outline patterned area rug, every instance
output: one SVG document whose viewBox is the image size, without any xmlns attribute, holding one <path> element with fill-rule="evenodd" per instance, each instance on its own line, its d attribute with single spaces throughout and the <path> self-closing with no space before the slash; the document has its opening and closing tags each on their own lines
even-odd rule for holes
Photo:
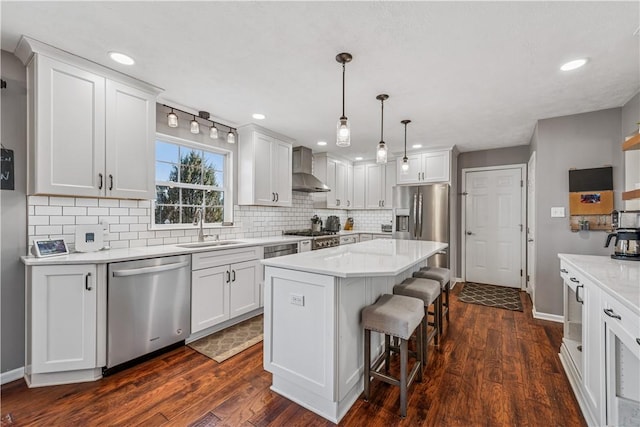
<svg viewBox="0 0 640 427">
<path fill-rule="evenodd" d="M 220 363 L 226 360 L 263 340 L 263 316 L 261 315 L 252 318 L 226 329 L 193 342 L 189 344 L 190 347 L 208 357 Z"/>
<path fill-rule="evenodd" d="M 475 304 L 501 308 L 516 311 L 523 311 L 519 293 L 519 289 L 471 282 L 466 282 L 463 287 L 458 297 L 460 301 Z"/>
</svg>

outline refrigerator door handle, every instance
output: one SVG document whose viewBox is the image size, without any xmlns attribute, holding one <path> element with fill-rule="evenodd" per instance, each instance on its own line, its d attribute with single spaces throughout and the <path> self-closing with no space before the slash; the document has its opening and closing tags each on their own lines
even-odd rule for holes
<svg viewBox="0 0 640 427">
<path fill-rule="evenodd" d="M 417 200 L 418 196 L 417 192 L 413 194 L 413 210 L 414 222 L 413 227 L 414 225 L 413 236 L 415 238 L 417 238 L 418 222 L 418 215 L 417 204 L 418 206 Z"/>
<path fill-rule="evenodd" d="M 420 225 L 420 231 L 418 237 L 419 239 L 422 235 L 423 231 L 423 196 L 421 192 L 419 195 L 419 199 L 418 203 L 419 207 L 418 206 Z"/>
</svg>

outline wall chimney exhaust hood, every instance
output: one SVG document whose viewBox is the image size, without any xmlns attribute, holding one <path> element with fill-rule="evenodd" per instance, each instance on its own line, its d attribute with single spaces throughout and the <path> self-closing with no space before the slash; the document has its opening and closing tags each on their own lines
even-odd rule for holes
<svg viewBox="0 0 640 427">
<path fill-rule="evenodd" d="M 293 162 L 292 189 L 294 191 L 307 192 L 327 192 L 331 190 L 326 184 L 322 183 L 319 179 L 312 175 L 312 150 L 306 147 L 300 146 L 298 147 L 294 147 L 292 153 Z"/>
</svg>

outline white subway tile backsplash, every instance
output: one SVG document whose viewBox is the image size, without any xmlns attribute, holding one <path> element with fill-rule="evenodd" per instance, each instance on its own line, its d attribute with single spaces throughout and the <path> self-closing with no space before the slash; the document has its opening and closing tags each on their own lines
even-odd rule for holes
<svg viewBox="0 0 640 427">
<path fill-rule="evenodd" d="M 97 207 L 98 205 L 98 199 L 92 198 L 76 198 L 75 201 L 75 206 L 82 207 Z"/>
<path fill-rule="evenodd" d="M 61 225 L 53 225 L 55 226 L 47 225 L 36 225 L 35 228 L 35 233 L 38 235 L 45 235 L 62 234 L 63 229 Z"/>
<path fill-rule="evenodd" d="M 108 224 L 109 233 L 104 236 L 111 248 L 120 248 L 192 242 L 197 240 L 198 227 L 176 230 L 151 230 L 152 214 L 150 201 L 85 198 L 75 198 L 36 196 L 30 196 L 28 210 L 28 231 L 30 240 L 36 237 L 45 238 L 55 235 L 64 235 L 66 239 L 73 239 L 75 232 L 75 224 L 93 224 L 104 223 Z M 310 219 L 315 213 L 325 222 L 329 215 L 339 216 L 342 227 L 349 216 L 354 218 L 355 230 L 375 231 L 380 229 L 380 224 L 392 221 L 392 210 L 367 210 L 351 211 L 327 209 L 314 209 L 312 196 L 308 194 L 293 192 L 293 207 L 282 208 L 255 206 L 234 206 L 234 228 L 205 228 L 205 235 L 219 235 L 221 239 L 237 239 L 257 237 L 280 236 L 283 230 L 310 228 Z"/>
<path fill-rule="evenodd" d="M 101 207 L 90 207 L 88 208 L 87 209 L 87 215 L 102 216 L 106 216 L 110 215 L 109 208 Z"/>
<path fill-rule="evenodd" d="M 99 199 L 99 201 L 98 206 L 103 207 L 115 208 L 119 207 L 119 200 L 115 199 Z"/>
<path fill-rule="evenodd" d="M 73 216 L 53 216 L 49 217 L 44 217 L 49 219 L 51 225 L 62 225 L 75 224 L 75 217 Z M 42 218 L 43 217 L 38 217 L 38 218 Z M 35 225 L 35 223 L 31 222 L 32 223 Z"/>
<path fill-rule="evenodd" d="M 66 197 L 55 197 L 51 196 L 50 198 L 49 196 L 49 205 L 52 206 L 74 206 L 76 201 L 72 198 Z"/>
<path fill-rule="evenodd" d="M 43 206 L 37 205 L 35 207 L 35 215 L 48 215 L 46 216 L 58 215 L 56 216 L 62 215 L 62 207 Z"/>
<path fill-rule="evenodd" d="M 68 216 L 82 216 L 87 215 L 87 208 L 85 207 L 66 207 L 66 206 L 62 208 L 63 210 L 63 215 Z"/>
<path fill-rule="evenodd" d="M 120 200 L 119 206 L 125 208 L 137 208 L 138 206 L 138 201 L 136 200 Z"/>
</svg>

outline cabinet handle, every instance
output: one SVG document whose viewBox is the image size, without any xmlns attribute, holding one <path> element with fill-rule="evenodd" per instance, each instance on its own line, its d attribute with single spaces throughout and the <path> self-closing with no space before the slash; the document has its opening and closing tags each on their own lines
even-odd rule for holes
<svg viewBox="0 0 640 427">
<path fill-rule="evenodd" d="M 230 273 L 227 269 L 226 273 L 227 275 L 226 283 L 229 283 L 230 281 Z"/>
<path fill-rule="evenodd" d="M 232 282 L 235 282 L 236 278 L 236 274 L 235 270 L 232 270 Z"/>
<path fill-rule="evenodd" d="M 276 202 L 280 201 L 279 200 L 279 193 L 276 192 L 275 194 L 276 196 Z"/>
<path fill-rule="evenodd" d="M 610 308 L 603 310 L 605 314 L 606 314 L 610 317 L 620 320 L 621 320 L 621 316 L 617 314 Z"/>
<path fill-rule="evenodd" d="M 579 283 L 579 280 L 573 277 L 571 277 L 570 280 L 571 281 L 575 283 Z"/>
<path fill-rule="evenodd" d="M 385 207 L 385 202 L 383 199 L 382 203 L 382 207 Z"/>
<path fill-rule="evenodd" d="M 92 289 L 92 288 L 89 284 L 89 280 L 91 276 L 91 273 L 87 273 L 87 275 L 85 277 L 85 289 L 89 291 L 93 290 Z"/>
<path fill-rule="evenodd" d="M 568 273 L 568 270 L 567 270 L 563 268 L 560 269 L 561 273 L 566 273 L 564 274 Z"/>
<path fill-rule="evenodd" d="M 425 175 L 423 171 L 422 173 L 422 179 L 424 182 L 425 179 Z"/>
<path fill-rule="evenodd" d="M 421 179 L 421 175 L 420 177 L 421 173 L 419 172 L 418 171 L 418 176 L 417 180 L 420 181 Z"/>
<path fill-rule="evenodd" d="M 103 174 L 101 173 L 99 173 L 99 187 L 97 188 L 102 189 L 103 185 Z"/>
<path fill-rule="evenodd" d="M 110 183 L 109 188 L 110 192 L 113 188 L 113 175 L 111 174 L 109 174 Z"/>
<path fill-rule="evenodd" d="M 576 301 L 579 303 L 584 304 L 584 300 L 579 297 L 579 290 L 580 288 L 584 288 L 584 285 L 578 285 L 576 288 L 576 292 L 575 297 L 576 295 Z"/>
<path fill-rule="evenodd" d="M 272 192 L 272 202 L 275 202 L 275 193 Z"/>
<path fill-rule="evenodd" d="M 347 201 L 347 205 L 349 208 L 350 204 L 350 200 Z"/>
<path fill-rule="evenodd" d="M 339 206 L 340 206 L 340 199 L 336 199 L 336 205 Z"/>
<path fill-rule="evenodd" d="M 640 345 L 640 338 L 636 338 L 636 342 Z"/>
</svg>

